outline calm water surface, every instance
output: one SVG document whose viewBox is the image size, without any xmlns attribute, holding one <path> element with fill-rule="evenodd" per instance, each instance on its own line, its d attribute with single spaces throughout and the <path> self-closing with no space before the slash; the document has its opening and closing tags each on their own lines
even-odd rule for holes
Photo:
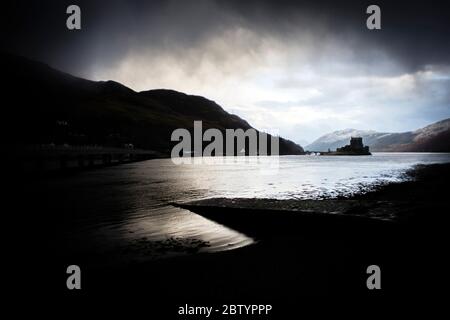
<svg viewBox="0 0 450 320">
<path fill-rule="evenodd" d="M 52 194 L 55 201 L 47 200 L 52 210 L 64 212 L 65 218 L 62 222 L 63 237 L 73 251 L 92 255 L 101 254 L 113 257 L 109 253 L 124 249 L 120 257 L 135 256 L 134 246 L 141 241 L 166 241 L 172 237 L 181 241 L 197 239 L 208 242 L 209 246 L 199 250 L 212 252 L 231 249 L 251 244 L 253 239 L 187 211 L 170 206 L 170 202 L 186 201 L 214 197 L 245 197 L 291 199 L 319 199 L 364 192 L 380 184 L 405 180 L 405 170 L 417 164 L 450 162 L 450 154 L 410 153 L 376 153 L 372 156 L 281 156 L 277 162 L 266 157 L 252 158 L 210 158 L 207 164 L 174 165 L 170 159 L 158 159 L 84 172 L 68 178 L 51 180 L 46 185 L 44 192 Z M 160 256 L 177 254 L 169 249 L 160 251 Z M 140 252 L 139 257 L 143 259 L 149 258 L 146 253 Z"/>
</svg>

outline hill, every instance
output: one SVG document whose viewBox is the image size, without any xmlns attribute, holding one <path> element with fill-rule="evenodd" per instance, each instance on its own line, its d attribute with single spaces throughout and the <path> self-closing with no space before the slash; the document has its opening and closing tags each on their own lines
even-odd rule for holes
<svg viewBox="0 0 450 320">
<path fill-rule="evenodd" d="M 170 140 L 172 131 L 178 128 L 192 130 L 194 120 L 202 120 L 204 129 L 214 127 L 220 130 L 241 128 L 245 130 L 251 127 L 246 121 L 237 116 L 227 112 L 215 102 L 199 96 L 189 95 L 171 90 L 153 90 L 137 92 L 119 83 L 112 81 L 93 81 L 80 78 L 54 69 L 44 64 L 4 53 L 0 55 L 0 62 L 2 67 L 4 100 L 2 132 L 5 144 L 14 146 L 44 144 L 96 145 L 117 147 L 132 143 L 137 148 L 154 150 L 168 155 L 173 144 Z M 303 148 L 289 140 L 280 138 L 280 154 L 303 154 Z"/>
</svg>

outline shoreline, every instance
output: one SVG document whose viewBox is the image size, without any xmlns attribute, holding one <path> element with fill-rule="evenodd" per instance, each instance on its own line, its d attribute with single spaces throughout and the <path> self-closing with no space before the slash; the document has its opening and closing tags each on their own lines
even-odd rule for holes
<svg viewBox="0 0 450 320">
<path fill-rule="evenodd" d="M 368 291 L 365 284 L 367 265 L 378 264 L 383 272 L 383 289 L 380 295 L 390 297 L 400 294 L 408 296 L 432 293 L 443 275 L 437 269 L 444 258 L 442 254 L 446 251 L 444 215 L 450 209 L 445 197 L 447 180 L 450 176 L 450 164 L 420 165 L 408 172 L 415 180 L 381 186 L 375 191 L 336 201 L 355 201 L 361 203 L 393 202 L 400 201 L 404 205 L 394 223 L 381 222 L 375 219 L 349 219 L 340 215 L 330 215 L 311 220 L 305 219 L 288 221 L 291 228 L 286 231 L 260 237 L 256 244 L 233 250 L 214 253 L 206 253 L 170 258 L 124 266 L 114 266 L 107 269 L 90 270 L 95 283 L 88 289 L 94 292 L 120 292 L 124 290 L 144 290 L 151 287 L 156 291 L 155 300 L 186 301 L 187 297 L 194 301 L 211 301 L 221 303 L 235 299 L 242 301 L 281 301 L 288 304 L 296 302 L 299 296 L 332 296 L 336 295 L 366 297 L 377 293 Z M 234 209 L 225 207 L 216 215 L 221 216 Z M 113 276 L 116 280 L 113 286 L 107 281 Z M 255 209 L 257 214 L 264 214 L 264 209 Z M 254 223 L 255 230 L 265 224 Z M 392 209 L 388 205 L 382 209 L 388 212 Z M 358 215 L 358 206 L 352 213 Z M 297 293 L 292 297 L 291 292 Z"/>
<path fill-rule="evenodd" d="M 93 159 L 88 155 L 76 155 L 70 154 L 46 155 L 43 157 L 36 155 L 27 155 L 22 159 L 22 155 L 14 153 L 7 157 L 7 162 L 10 167 L 14 169 L 8 175 L 16 174 L 20 176 L 27 176 L 35 178 L 49 178 L 57 176 L 64 176 L 125 164 L 161 159 L 171 159 L 170 155 L 150 150 L 136 150 L 147 154 L 143 155 L 138 155 L 133 158 L 119 156 L 125 154 L 131 150 L 115 149 L 112 151 L 119 155 L 111 154 L 106 157 L 99 157 L 97 154 Z M 370 155 L 378 153 L 387 153 L 414 154 L 418 153 L 429 154 L 450 154 L 449 152 L 375 152 Z M 368 156 L 361 154 L 341 154 L 321 153 L 320 156 Z M 312 156 L 306 151 L 304 154 L 280 155 L 278 156 Z M 230 156 L 230 158 L 243 157 L 250 157 L 248 156 Z M 61 164 L 66 162 L 66 166 Z"/>
</svg>

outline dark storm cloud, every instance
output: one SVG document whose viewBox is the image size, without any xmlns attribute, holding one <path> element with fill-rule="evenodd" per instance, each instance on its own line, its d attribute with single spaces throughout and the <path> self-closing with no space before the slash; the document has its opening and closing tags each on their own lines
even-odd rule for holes
<svg viewBox="0 0 450 320">
<path fill-rule="evenodd" d="M 62 70 L 94 80 L 116 80 L 138 91 L 154 88 L 167 88 L 204 96 L 216 101 L 228 111 L 238 114 L 259 129 L 279 129 L 280 134 L 296 141 L 311 140 L 329 131 L 351 127 L 385 132 L 412 130 L 450 116 L 450 9 L 446 1 L 402 1 L 256 0 L 227 0 L 87 1 L 83 0 L 33 1 L 18 1 L 2 4 L 2 48 L 48 63 Z M 80 5 L 82 14 L 82 28 L 79 32 L 66 30 L 66 7 L 71 4 Z M 366 7 L 374 3 L 381 7 L 382 30 L 369 31 L 366 27 Z"/>
<path fill-rule="evenodd" d="M 450 3 L 446 1 L 294 1 L 265 1 L 252 0 L 248 1 L 221 1 L 231 10 L 238 13 L 253 27 L 269 32 L 277 32 L 282 36 L 289 37 L 295 40 L 295 32 L 308 31 L 317 32 L 319 36 L 332 37 L 353 43 L 355 50 L 361 50 L 363 60 L 368 49 L 376 48 L 394 56 L 400 61 L 411 71 L 419 69 L 428 64 L 448 64 L 450 60 Z M 382 11 L 382 31 L 370 31 L 365 26 L 367 16 L 364 11 L 370 4 L 376 4 L 380 6 Z M 367 59 L 371 58 L 370 54 Z"/>
<path fill-rule="evenodd" d="M 171 50 L 173 54 L 183 54 L 183 49 L 197 46 L 208 38 L 220 36 L 221 32 L 229 28 L 242 27 L 261 35 L 268 34 L 294 43 L 299 33 L 308 32 L 323 38 L 332 38 L 353 46 L 353 50 L 360 51 L 359 59 L 369 61 L 376 58 L 369 53 L 375 48 L 392 56 L 408 70 L 413 71 L 429 64 L 450 64 L 450 9 L 446 1 L 424 1 L 417 3 L 410 1 L 282 1 L 255 0 L 239 1 L 235 0 L 141 1 L 15 1 L 3 6 L 2 41 L 4 49 L 41 59 L 71 71 L 87 68 L 101 60 L 104 65 L 116 62 L 131 49 L 150 48 L 157 50 Z M 77 32 L 69 31 L 65 28 L 65 8 L 74 2 L 82 8 L 82 30 Z M 365 8 L 374 2 L 382 8 L 382 30 L 373 32 L 365 28 Z"/>
</svg>

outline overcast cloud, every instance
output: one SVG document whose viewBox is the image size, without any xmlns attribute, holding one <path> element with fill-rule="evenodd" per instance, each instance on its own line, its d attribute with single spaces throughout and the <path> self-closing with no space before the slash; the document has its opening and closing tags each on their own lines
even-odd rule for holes
<svg viewBox="0 0 450 320">
<path fill-rule="evenodd" d="M 428 1 L 420 5 L 398 1 L 394 4 L 382 1 L 375 2 L 382 8 L 382 30 L 370 31 L 365 28 L 365 8 L 372 2 L 358 1 L 313 1 L 135 1 L 79 2 L 82 9 L 82 30 L 77 33 L 64 30 L 66 2 L 62 1 L 38 6 L 45 11 L 33 20 L 38 25 L 19 23 L 33 14 L 36 4 L 26 5 L 26 13 L 11 15 L 10 28 L 15 28 L 17 36 L 6 35 L 3 42 L 12 50 L 45 61 L 56 67 L 93 80 L 114 79 L 138 91 L 156 88 L 167 88 L 204 96 L 217 102 L 230 112 L 238 114 L 258 129 L 278 129 L 281 135 L 298 142 L 310 141 L 327 132 L 345 128 L 372 129 L 380 131 L 408 131 L 450 116 L 450 40 L 449 11 L 442 2 Z"/>
</svg>

